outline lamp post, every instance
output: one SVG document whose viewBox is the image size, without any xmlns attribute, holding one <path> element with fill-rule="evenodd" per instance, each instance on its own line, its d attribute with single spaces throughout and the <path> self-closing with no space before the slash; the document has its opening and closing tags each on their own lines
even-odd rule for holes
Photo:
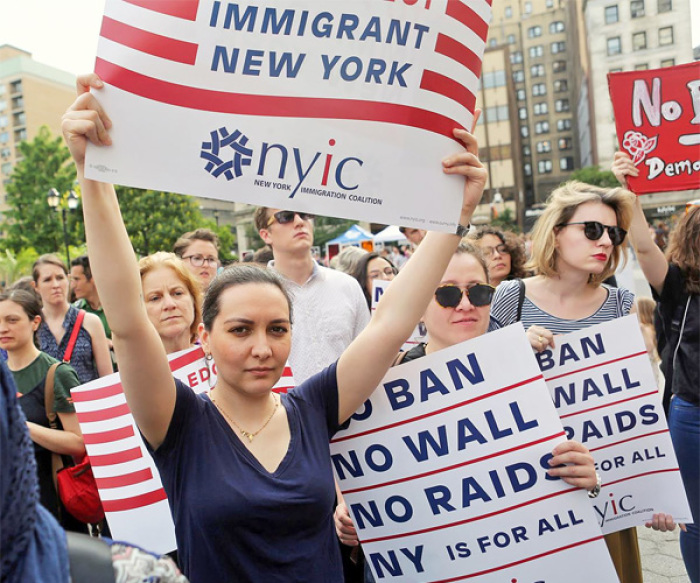
<svg viewBox="0 0 700 583">
<path fill-rule="evenodd" d="M 51 188 L 48 193 L 47 198 L 47 202 L 49 206 L 61 214 L 63 232 L 65 249 L 68 268 L 70 268 L 70 262 L 69 243 L 67 227 L 67 210 L 75 210 L 79 204 L 79 199 L 74 190 L 70 190 L 65 203 L 62 202 L 62 198 L 57 189 Z"/>
</svg>

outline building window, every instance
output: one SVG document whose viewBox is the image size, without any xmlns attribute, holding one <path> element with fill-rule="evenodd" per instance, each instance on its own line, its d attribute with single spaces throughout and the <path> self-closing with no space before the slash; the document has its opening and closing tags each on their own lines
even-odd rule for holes
<svg viewBox="0 0 700 583">
<path fill-rule="evenodd" d="M 538 134 L 549 133 L 550 129 L 549 128 L 549 122 L 547 121 L 540 121 L 535 124 L 535 133 Z"/>
<path fill-rule="evenodd" d="M 529 54 L 530 58 L 533 58 L 542 57 L 544 53 L 544 49 L 543 45 L 536 45 L 529 48 Z"/>
<path fill-rule="evenodd" d="M 532 175 L 532 167 L 530 163 L 527 163 L 523 165 L 523 168 L 525 176 L 529 176 L 528 177 Z"/>
<path fill-rule="evenodd" d="M 11 94 L 20 93 L 22 92 L 22 83 L 21 78 L 20 80 L 16 80 L 10 83 L 10 92 Z"/>
<path fill-rule="evenodd" d="M 551 152 L 551 141 L 549 140 L 545 140 L 543 141 L 538 141 L 536 145 L 536 149 L 538 153 L 546 153 Z"/>
<path fill-rule="evenodd" d="M 547 159 L 545 160 L 540 160 L 538 163 L 538 173 L 541 174 L 551 173 L 552 171 L 552 164 L 551 160 Z"/>
<path fill-rule="evenodd" d="M 670 45 L 674 43 L 673 27 L 659 28 L 659 45 L 662 46 Z"/>
<path fill-rule="evenodd" d="M 671 67 L 675 65 L 675 59 L 671 58 L 672 59 L 665 59 L 660 62 L 660 67 L 664 68 L 665 67 Z"/>
<path fill-rule="evenodd" d="M 11 174 L 12 172 L 12 164 L 8 162 L 2 164 L 1 169 L 1 173 L 7 176 Z"/>
<path fill-rule="evenodd" d="M 545 102 L 540 102 L 542 103 L 538 103 L 534 104 L 534 114 L 537 115 L 543 115 L 548 113 L 548 104 Z"/>
<path fill-rule="evenodd" d="M 27 132 L 25 128 L 21 129 L 15 130 L 14 136 L 15 142 L 18 142 L 23 141 L 27 139 Z"/>
<path fill-rule="evenodd" d="M 505 18 L 509 18 L 508 19 L 512 17 L 512 8 L 511 6 L 507 6 L 506 8 L 505 6 Z"/>
<path fill-rule="evenodd" d="M 647 48 L 646 36 L 646 32 L 640 32 L 633 34 L 632 41 L 633 39 L 633 50 L 637 51 L 642 50 Z"/>
<path fill-rule="evenodd" d="M 521 51 L 516 51 L 512 53 L 511 52 L 510 58 L 511 64 L 519 64 L 523 62 L 523 55 Z"/>
<path fill-rule="evenodd" d="M 530 1 L 526 1 L 524 5 L 524 13 L 527 14 L 531 14 L 532 12 L 532 2 Z"/>
<path fill-rule="evenodd" d="M 605 17 L 605 23 L 610 24 L 615 23 L 619 21 L 619 14 L 617 5 L 610 6 L 606 6 L 604 11 Z"/>
<path fill-rule="evenodd" d="M 565 30 L 565 26 L 563 21 L 555 21 L 551 23 L 550 22 L 549 29 L 550 34 L 554 34 L 562 32 L 566 31 Z"/>
<path fill-rule="evenodd" d="M 520 132 L 522 137 L 525 138 L 529 137 L 529 130 L 528 126 L 524 125 L 522 126 L 520 126 Z"/>
<path fill-rule="evenodd" d="M 8 125 L 8 117 L 5 115 L 0 115 L 0 129 L 3 129 L 7 127 Z"/>
<path fill-rule="evenodd" d="M 566 43 L 563 41 L 557 41 L 559 42 L 555 42 L 551 43 L 551 53 L 554 54 L 562 53 L 566 51 Z"/>
<path fill-rule="evenodd" d="M 544 65 L 540 64 L 539 65 L 535 65 L 531 66 L 530 71 L 532 77 L 540 77 L 545 75 L 545 70 Z"/>
<path fill-rule="evenodd" d="M 607 56 L 619 55 L 622 51 L 621 46 L 621 40 L 619 36 L 615 37 L 609 38 L 607 40 Z"/>
<path fill-rule="evenodd" d="M 513 34 L 509 34 L 507 37 L 507 41 L 509 45 L 513 45 L 516 44 L 516 36 Z"/>
<path fill-rule="evenodd" d="M 559 80 L 555 80 L 554 83 L 554 92 L 564 92 L 568 91 L 568 81 L 565 79 L 561 79 Z"/>
<path fill-rule="evenodd" d="M 570 130 L 571 128 L 571 119 L 559 119 L 561 120 L 557 120 L 557 130 L 560 131 Z"/>
<path fill-rule="evenodd" d="M 9 133 L 7 132 L 0 132 L 0 144 L 4 144 L 9 142 Z"/>
<path fill-rule="evenodd" d="M 491 38 L 489 41 L 489 45 L 490 47 L 494 47 L 497 46 L 498 42 L 496 38 Z"/>
<path fill-rule="evenodd" d="M 547 89 L 546 84 L 542 83 L 536 83 L 538 84 L 533 84 L 532 89 L 532 95 L 535 96 L 541 96 L 546 95 Z"/>
<path fill-rule="evenodd" d="M 570 109 L 569 100 L 567 99 L 560 99 L 555 101 L 555 111 L 558 112 L 568 112 Z"/>
<path fill-rule="evenodd" d="M 558 73 L 566 71 L 566 61 L 556 61 L 554 62 L 553 63 L 553 71 L 554 73 Z"/>
<path fill-rule="evenodd" d="M 558 146 L 559 150 L 571 150 L 572 148 L 572 138 L 560 138 L 558 141 Z"/>
<path fill-rule="evenodd" d="M 6 91 L 6 86 L 4 84 L 0 84 L 0 95 L 4 95 Z"/>
<path fill-rule="evenodd" d="M 519 101 L 524 101 L 526 98 L 526 93 L 525 89 L 520 89 L 516 90 L 516 99 Z"/>
<path fill-rule="evenodd" d="M 21 126 L 26 124 L 26 114 L 23 112 L 18 112 L 13 115 L 13 125 L 16 126 Z M 1 123 L 0 126 L 1 128 Z"/>
<path fill-rule="evenodd" d="M 11 149 L 7 147 L 3 147 L 5 148 L 0 149 L 0 158 L 4 159 L 8 159 L 11 155 Z"/>
<path fill-rule="evenodd" d="M 23 96 L 19 95 L 12 98 L 12 109 L 14 110 L 18 109 L 22 109 L 24 106 Z"/>
<path fill-rule="evenodd" d="M 540 37 L 542 34 L 542 30 L 541 26 L 534 26 L 529 28 L 528 28 L 527 32 L 528 38 L 533 38 Z"/>
<path fill-rule="evenodd" d="M 554 0 L 546 0 L 546 8 L 553 8 L 554 4 Z"/>
<path fill-rule="evenodd" d="M 642 17 L 645 15 L 644 4 L 644 0 L 631 0 L 630 5 L 630 12 L 633 19 Z"/>
<path fill-rule="evenodd" d="M 488 123 L 492 123 L 502 121 L 508 121 L 509 117 L 508 106 L 504 105 L 499 106 L 489 107 L 485 109 L 485 118 Z"/>
<path fill-rule="evenodd" d="M 648 70 L 649 67 L 647 63 L 642 63 L 635 65 L 634 70 Z"/>
<path fill-rule="evenodd" d="M 657 0 L 658 13 L 670 12 L 672 9 L 672 0 Z"/>
<path fill-rule="evenodd" d="M 7 104 L 6 100 L 0 100 L 0 112 L 4 111 L 6 109 L 7 105 Z M 2 86 L 0 85 L 0 87 L 4 87 Z"/>
<path fill-rule="evenodd" d="M 518 110 L 518 116 L 520 120 L 526 120 L 528 116 L 527 109 L 526 107 L 520 107 Z"/>
<path fill-rule="evenodd" d="M 484 88 L 488 88 L 501 87 L 506 85 L 506 74 L 504 70 L 498 71 L 483 73 L 482 78 L 482 83 Z"/>
<path fill-rule="evenodd" d="M 570 171 L 574 169 L 574 164 L 573 157 L 565 157 L 560 159 L 560 169 L 563 171 Z"/>
<path fill-rule="evenodd" d="M 609 70 L 609 73 L 616 73 L 621 72 L 624 70 L 621 68 L 614 68 Z"/>
<path fill-rule="evenodd" d="M 513 77 L 513 81 L 516 83 L 523 82 L 524 80 L 524 72 L 521 70 L 517 71 L 513 71 L 512 75 Z"/>
<path fill-rule="evenodd" d="M 530 156 L 531 154 L 531 150 L 529 145 L 524 145 L 522 148 L 523 157 L 524 156 Z"/>
</svg>

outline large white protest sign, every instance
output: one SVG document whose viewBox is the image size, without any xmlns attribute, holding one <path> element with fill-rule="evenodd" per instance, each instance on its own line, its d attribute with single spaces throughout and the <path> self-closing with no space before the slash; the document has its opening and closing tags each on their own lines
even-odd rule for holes
<svg viewBox="0 0 700 583">
<path fill-rule="evenodd" d="M 490 0 L 359 0 L 346 2 L 315 0 L 106 0 L 95 71 L 108 83 L 98 96 L 113 122 L 113 147 L 88 149 L 86 177 L 108 182 L 343 217 L 452 232 L 459 217 L 463 179 L 442 174 L 440 159 L 461 150 L 451 135 L 455 127 L 471 127 L 491 9 Z"/>
<path fill-rule="evenodd" d="M 125 398 L 118 372 L 74 388 L 71 392 L 86 448 L 113 538 L 129 542 L 155 552 L 165 553 L 176 549 L 174 527 L 166 495 L 157 469 L 138 430 Z M 214 362 L 208 365 L 200 346 L 168 356 L 174 376 L 191 387 L 196 393 L 207 392 L 216 384 L 216 368 Z M 286 367 L 283 375 L 273 390 L 284 393 L 295 386 L 290 368 Z"/>
<path fill-rule="evenodd" d="M 636 315 L 631 315 L 555 338 L 556 348 L 538 354 L 537 359 L 569 438 L 582 442 L 591 451 L 603 480 L 603 490 L 594 503 L 599 523 L 605 534 L 644 524 L 657 512 L 670 513 L 679 522 L 692 522 L 691 516 L 653 372 Z"/>
<path fill-rule="evenodd" d="M 522 327 L 515 325 L 392 368 L 364 407 L 354 415 L 348 428 L 333 438 L 330 450 L 337 479 L 355 523 L 366 557 L 378 581 L 409 581 L 413 583 L 478 579 L 485 583 L 519 582 L 580 583 L 618 581 L 586 493 L 546 474 L 552 449 L 566 437 Z M 508 354 L 509 366 L 503 367 L 503 355 Z"/>
<path fill-rule="evenodd" d="M 374 279 L 372 283 L 371 310 L 373 314 L 385 290 L 391 282 L 386 280 L 382 280 Z M 419 323 L 410 336 L 402 346 L 402 350 L 407 351 L 414 347 L 425 340 L 425 335 L 421 329 L 421 325 Z"/>
</svg>

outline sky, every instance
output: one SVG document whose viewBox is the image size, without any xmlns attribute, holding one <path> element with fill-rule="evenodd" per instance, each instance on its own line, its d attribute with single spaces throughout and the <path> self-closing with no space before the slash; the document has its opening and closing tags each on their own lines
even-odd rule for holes
<svg viewBox="0 0 700 583">
<path fill-rule="evenodd" d="M 31 52 L 35 60 L 77 75 L 92 70 L 95 56 L 104 0 L 0 0 L 0 44 L 10 44 Z M 692 29 L 693 46 L 700 45 L 700 0 L 690 0 Z"/>
</svg>

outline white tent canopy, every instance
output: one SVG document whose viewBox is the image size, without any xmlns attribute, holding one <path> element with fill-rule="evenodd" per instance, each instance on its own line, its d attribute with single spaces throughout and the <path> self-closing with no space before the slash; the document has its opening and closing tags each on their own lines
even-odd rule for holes
<svg viewBox="0 0 700 583">
<path fill-rule="evenodd" d="M 388 226 L 373 237 L 375 243 L 380 243 L 397 242 L 403 244 L 408 244 L 408 242 L 404 235 L 401 233 L 398 226 Z"/>
</svg>

